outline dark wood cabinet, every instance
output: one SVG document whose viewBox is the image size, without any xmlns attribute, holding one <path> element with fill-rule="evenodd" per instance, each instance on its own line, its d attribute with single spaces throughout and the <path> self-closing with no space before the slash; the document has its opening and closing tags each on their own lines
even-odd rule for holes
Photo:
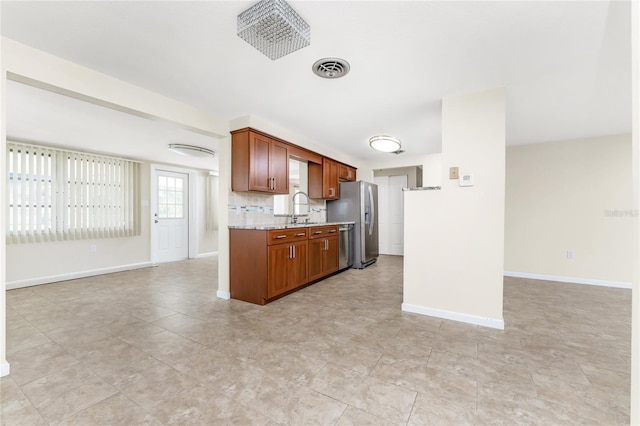
<svg viewBox="0 0 640 426">
<path fill-rule="evenodd" d="M 267 297 L 272 298 L 297 288 L 307 283 L 307 241 L 273 245 L 268 247 L 268 262 Z"/>
<path fill-rule="evenodd" d="M 289 228 L 278 230 L 258 230 L 230 229 L 230 288 L 231 298 L 262 305 L 338 271 L 338 225 L 326 225 L 322 226 Z"/>
<path fill-rule="evenodd" d="M 337 271 L 338 269 L 338 227 L 335 225 L 328 225 L 330 226 L 314 227 L 309 228 L 309 281 L 313 281 L 324 277 Z"/>
<path fill-rule="evenodd" d="M 350 166 L 340 163 L 338 167 L 339 167 L 339 171 L 338 176 L 339 180 L 344 181 L 355 181 L 356 179 L 356 169 Z"/>
<path fill-rule="evenodd" d="M 232 191 L 254 191 L 281 194 L 288 194 L 289 190 L 288 175 L 289 156 L 287 144 L 247 128 L 232 132 Z"/>
<path fill-rule="evenodd" d="M 310 198 L 321 199 L 339 199 L 338 163 L 335 161 L 328 158 L 323 158 L 322 165 L 309 163 L 308 169 L 309 193 Z"/>
<path fill-rule="evenodd" d="M 356 181 L 356 172 L 355 168 L 268 135 L 250 128 L 244 128 L 231 132 L 232 138 L 232 176 L 231 185 L 233 191 L 253 191 L 277 194 L 289 194 L 289 156 L 308 162 L 308 194 L 310 198 L 335 200 L 340 198 L 339 181 Z"/>
</svg>

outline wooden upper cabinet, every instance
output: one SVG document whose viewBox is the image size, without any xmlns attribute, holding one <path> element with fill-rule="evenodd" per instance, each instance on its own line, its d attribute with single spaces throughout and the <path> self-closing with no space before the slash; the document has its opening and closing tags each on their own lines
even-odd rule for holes
<svg viewBox="0 0 640 426">
<path fill-rule="evenodd" d="M 338 163 L 335 161 L 324 157 L 323 162 L 323 198 L 328 199 L 339 199 L 339 190 L 338 167 Z"/>
<path fill-rule="evenodd" d="M 310 198 L 323 199 L 340 199 L 339 186 L 339 163 L 334 160 L 325 157 L 323 160 L 322 165 L 310 163 L 308 167 L 309 193 Z"/>
<path fill-rule="evenodd" d="M 339 166 L 339 174 L 338 176 L 340 180 L 347 181 L 355 181 L 356 179 L 356 169 L 350 166 L 340 163 Z"/>
<path fill-rule="evenodd" d="M 277 194 L 289 194 L 289 156 L 308 162 L 308 194 L 310 198 L 319 199 L 339 199 L 339 181 L 356 181 L 356 169 L 352 167 L 289 143 L 250 128 L 232 131 L 232 191 L 253 191 Z"/>
<path fill-rule="evenodd" d="M 232 191 L 255 191 L 282 194 L 289 194 L 288 174 L 289 157 L 287 144 L 246 128 L 232 132 Z"/>
<path fill-rule="evenodd" d="M 249 182 L 248 189 L 253 191 L 272 192 L 272 182 L 270 172 L 270 163 L 271 139 L 267 138 L 255 133 L 249 132 L 249 169 L 247 170 Z"/>
<path fill-rule="evenodd" d="M 272 192 L 280 194 L 289 194 L 289 157 L 287 145 L 283 143 L 274 140 L 271 145 L 270 156 L 270 174 L 273 179 L 273 190 Z"/>
</svg>

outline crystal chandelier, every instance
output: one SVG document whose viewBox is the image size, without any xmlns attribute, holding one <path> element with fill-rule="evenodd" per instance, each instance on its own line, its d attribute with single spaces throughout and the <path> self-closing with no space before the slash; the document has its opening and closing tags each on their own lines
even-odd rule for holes
<svg viewBox="0 0 640 426">
<path fill-rule="evenodd" d="M 274 60 L 307 46 L 310 44 L 310 26 L 283 0 L 262 0 L 237 16 L 237 35 L 271 59 Z"/>
</svg>

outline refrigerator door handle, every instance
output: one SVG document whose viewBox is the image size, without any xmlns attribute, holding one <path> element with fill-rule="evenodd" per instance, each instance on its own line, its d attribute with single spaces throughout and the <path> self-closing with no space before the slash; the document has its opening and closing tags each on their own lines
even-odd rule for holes
<svg viewBox="0 0 640 426">
<path fill-rule="evenodd" d="M 372 188 L 369 184 L 368 188 L 368 192 L 370 204 L 370 214 L 371 218 L 368 225 L 369 225 L 369 235 L 372 235 L 373 231 L 373 227 L 375 219 L 375 207 L 373 193 Z"/>
</svg>

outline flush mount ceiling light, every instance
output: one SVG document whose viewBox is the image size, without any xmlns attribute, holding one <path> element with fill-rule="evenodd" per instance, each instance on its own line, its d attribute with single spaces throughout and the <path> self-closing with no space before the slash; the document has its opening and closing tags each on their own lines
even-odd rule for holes
<svg viewBox="0 0 640 426">
<path fill-rule="evenodd" d="M 317 75 L 323 78 L 332 79 L 340 78 L 344 76 L 348 73 L 350 69 L 350 65 L 346 60 L 338 58 L 324 58 L 315 62 L 312 67 L 313 72 Z"/>
<path fill-rule="evenodd" d="M 310 45 L 310 26 L 283 0 L 262 0 L 237 16 L 237 35 L 271 59 L 275 60 L 288 54 Z"/>
<path fill-rule="evenodd" d="M 167 148 L 171 151 L 185 156 L 198 157 L 202 158 L 211 156 L 212 158 L 215 154 L 214 151 L 207 148 L 184 144 L 169 144 Z"/>
<path fill-rule="evenodd" d="M 401 152 L 401 143 L 398 139 L 391 136 L 384 135 L 380 135 L 369 138 L 369 143 L 372 148 L 378 151 L 389 153 L 397 153 Z"/>
</svg>

